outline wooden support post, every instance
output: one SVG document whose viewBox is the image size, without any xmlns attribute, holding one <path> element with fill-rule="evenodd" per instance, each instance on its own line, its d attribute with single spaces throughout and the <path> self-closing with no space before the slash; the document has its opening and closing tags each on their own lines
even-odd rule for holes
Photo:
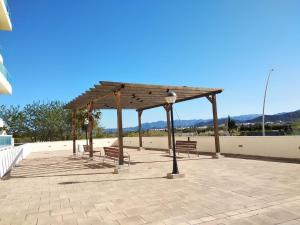
<svg viewBox="0 0 300 225">
<path fill-rule="evenodd" d="M 215 147 L 216 155 L 214 155 L 218 158 L 220 155 L 220 145 L 219 136 L 218 123 L 217 106 L 216 96 L 217 95 L 213 94 L 211 99 L 212 99 L 213 116 L 214 131 L 215 139 Z"/>
<path fill-rule="evenodd" d="M 142 139 L 142 124 L 141 119 L 143 111 L 142 110 L 138 110 L 138 124 L 139 130 L 138 128 L 139 136 L 139 150 L 142 150 L 143 146 Z"/>
<path fill-rule="evenodd" d="M 122 112 L 121 97 L 121 93 L 120 91 L 116 91 L 115 94 L 116 99 L 117 117 L 118 132 L 118 136 L 119 154 L 119 165 L 123 165 L 124 164 L 123 147 L 123 135 L 122 118 Z"/>
<path fill-rule="evenodd" d="M 166 111 L 167 123 L 168 140 L 168 152 L 170 153 L 172 150 L 172 146 L 171 131 L 171 126 L 170 111 L 170 105 L 165 105 L 164 107 Z"/>
<path fill-rule="evenodd" d="M 76 146 L 77 132 L 76 134 L 77 129 L 76 126 L 77 128 L 76 121 L 76 116 L 77 112 L 75 108 L 72 112 L 72 131 L 73 147 L 73 155 L 76 155 Z"/>
<path fill-rule="evenodd" d="M 91 160 L 93 157 L 93 124 L 94 126 L 93 121 L 94 123 L 93 118 L 93 102 L 91 102 L 90 104 L 89 102 L 88 109 L 88 116 L 89 124 L 88 126 L 89 130 L 88 128 L 89 138 L 89 156 Z"/>
</svg>

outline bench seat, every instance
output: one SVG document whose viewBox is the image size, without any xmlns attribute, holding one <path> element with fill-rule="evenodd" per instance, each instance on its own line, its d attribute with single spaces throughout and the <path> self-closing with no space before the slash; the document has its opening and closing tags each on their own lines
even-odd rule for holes
<svg viewBox="0 0 300 225">
<path fill-rule="evenodd" d="M 89 146 L 87 145 L 83 145 L 84 153 L 88 153 L 89 155 L 90 149 L 89 151 Z M 99 149 L 98 151 L 97 148 L 94 148 L 93 151 L 93 153 L 95 153 L 99 152 L 101 158 L 101 150 Z"/>
<path fill-rule="evenodd" d="M 120 157 L 119 150 L 119 149 L 115 147 L 104 147 L 104 151 L 103 164 L 106 158 L 114 159 L 114 163 L 119 160 L 119 155 Z M 126 152 L 125 151 L 123 156 L 125 160 L 126 159 L 127 159 L 128 165 L 129 167 L 130 165 L 130 155 Z"/>
<path fill-rule="evenodd" d="M 199 156 L 199 152 L 197 150 L 197 141 L 176 141 L 176 150 L 178 153 L 179 155 L 179 152 L 188 153 L 188 157 L 190 157 L 189 153 L 192 151 L 192 152 L 195 151 L 198 153 L 198 158 Z"/>
</svg>

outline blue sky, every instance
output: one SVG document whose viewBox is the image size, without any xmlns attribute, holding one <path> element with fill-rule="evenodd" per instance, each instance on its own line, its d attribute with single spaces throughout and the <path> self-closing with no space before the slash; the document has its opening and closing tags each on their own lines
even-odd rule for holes
<svg viewBox="0 0 300 225">
<path fill-rule="evenodd" d="M 270 114 L 274 113 L 299 109 L 300 85 L 300 1 L 284 0 L 207 1 L 193 0 L 90 0 L 83 1 L 59 0 L 46 1 L 34 0 L 21 1 L 9 0 L 13 25 L 13 32 L 0 32 L 0 41 L 5 64 L 11 74 L 14 94 L 10 96 L 0 96 L 0 104 L 11 104 L 23 106 L 36 100 L 61 100 L 67 102 L 80 94 L 101 80 L 208 87 L 218 87 L 226 89 L 218 98 L 219 116 L 261 113 L 265 81 L 270 67 L 275 69 L 271 79 L 267 102 L 266 112 Z M 181 119 L 211 118 L 211 106 L 205 98 L 175 105 Z M 165 120 L 165 111 L 161 108 L 143 112 L 143 122 Z M 116 127 L 115 111 L 104 111 L 102 123 L 106 127 Z M 137 125 L 137 116 L 135 111 L 125 111 L 124 116 L 124 126 Z"/>
</svg>

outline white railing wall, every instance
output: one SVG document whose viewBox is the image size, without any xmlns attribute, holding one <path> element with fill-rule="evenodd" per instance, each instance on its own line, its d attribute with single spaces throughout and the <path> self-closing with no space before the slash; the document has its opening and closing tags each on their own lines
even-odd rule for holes
<svg viewBox="0 0 300 225">
<path fill-rule="evenodd" d="M 267 136 L 263 137 L 247 136 L 220 136 L 221 153 L 225 154 L 242 155 L 254 156 L 271 157 L 281 158 L 296 159 L 300 159 L 300 136 L 272 136 L 274 137 Z M 216 151 L 215 150 L 214 137 L 193 136 L 189 139 L 192 141 L 197 141 L 197 150 L 201 152 L 208 152 L 212 153 Z M 148 148 L 167 149 L 168 144 L 167 137 L 143 137 L 143 147 Z M 139 146 L 139 141 L 137 137 L 124 137 L 124 146 L 136 147 Z M 187 137 L 181 137 L 177 136 L 175 140 L 187 140 Z"/>
<path fill-rule="evenodd" d="M 0 178 L 1 178 L 7 174 L 10 170 L 22 160 L 30 153 L 30 147 L 27 145 L 23 145 L 21 146 L 15 147 L 11 146 L 1 147 L 0 150 Z"/>
</svg>

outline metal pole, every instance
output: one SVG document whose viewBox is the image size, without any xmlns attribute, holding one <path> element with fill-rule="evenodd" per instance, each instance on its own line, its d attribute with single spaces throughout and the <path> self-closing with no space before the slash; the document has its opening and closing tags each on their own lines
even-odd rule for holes
<svg viewBox="0 0 300 225">
<path fill-rule="evenodd" d="M 270 78 L 271 74 L 274 70 L 275 69 L 271 69 L 268 76 L 265 89 L 264 96 L 263 106 L 262 121 L 262 136 L 265 136 L 265 105 L 267 92 Z"/>
<path fill-rule="evenodd" d="M 89 128 L 89 156 L 91 160 L 93 157 L 93 152 L 94 154 L 93 149 L 93 121 L 94 123 L 93 116 L 93 103 L 92 101 L 89 105 L 88 110 L 89 126 L 88 124 Z"/>
<path fill-rule="evenodd" d="M 173 157 L 173 170 L 172 174 L 179 174 L 179 172 L 177 162 L 176 153 L 175 140 L 174 127 L 173 110 L 173 105 L 171 102 L 170 106 L 171 116 L 171 123 L 172 137 L 172 141 Z"/>
<path fill-rule="evenodd" d="M 76 130 L 76 110 L 74 109 L 72 113 L 72 131 L 73 147 L 73 155 L 76 155 L 76 141 L 77 137 Z"/>
<path fill-rule="evenodd" d="M 167 123 L 168 140 L 168 151 L 170 155 L 171 153 L 172 148 L 171 133 L 171 129 L 170 114 L 170 107 L 169 105 L 165 105 L 164 107 L 166 111 Z"/>
<path fill-rule="evenodd" d="M 144 111 L 139 110 L 138 113 L 138 124 L 139 130 L 138 128 L 139 136 L 139 150 L 141 150 L 143 146 L 142 141 L 142 124 L 141 120 L 142 112 Z"/>
<path fill-rule="evenodd" d="M 86 145 L 88 149 L 88 125 L 85 125 L 86 130 L 85 128 L 86 132 Z"/>
</svg>

